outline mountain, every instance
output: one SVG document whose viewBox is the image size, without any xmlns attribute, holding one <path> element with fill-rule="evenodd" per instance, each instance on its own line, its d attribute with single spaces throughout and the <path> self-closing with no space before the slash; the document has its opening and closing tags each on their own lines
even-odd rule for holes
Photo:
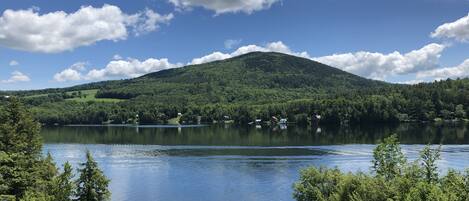
<svg viewBox="0 0 469 201">
<path fill-rule="evenodd" d="M 367 90 L 388 85 L 386 83 L 363 78 L 329 66 L 307 59 L 279 53 L 267 52 L 255 52 L 228 59 L 199 65 L 194 65 L 151 73 L 138 78 L 104 84 L 96 96 L 100 98 L 137 98 L 143 96 L 162 103 L 186 103 L 190 102 L 199 104 L 214 103 L 249 103 L 254 104 L 316 97 L 324 95 L 328 92 L 349 92 L 353 90 Z"/>
<path fill-rule="evenodd" d="M 134 121 L 137 114 L 139 123 L 165 123 L 182 113 L 182 121 L 195 122 L 200 116 L 205 123 L 228 118 L 243 125 L 257 118 L 269 119 L 273 116 L 288 117 L 288 121 L 307 124 L 312 114 L 321 114 L 323 123 L 359 123 L 409 121 L 431 121 L 435 119 L 465 119 L 469 112 L 469 79 L 450 80 L 414 85 L 392 84 L 368 79 L 304 58 L 278 53 L 254 52 L 224 60 L 160 71 L 131 79 L 98 82 L 65 88 L 23 91 L 0 92 L 0 100 L 5 95 L 18 96 L 24 101 L 42 123 L 48 124 L 115 123 Z"/>
</svg>

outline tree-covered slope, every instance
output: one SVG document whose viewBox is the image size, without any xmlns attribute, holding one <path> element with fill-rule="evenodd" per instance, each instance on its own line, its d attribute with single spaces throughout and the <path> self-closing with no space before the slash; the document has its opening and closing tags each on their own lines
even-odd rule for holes
<svg viewBox="0 0 469 201">
<path fill-rule="evenodd" d="M 225 60 L 173 69 L 152 73 L 138 78 L 106 84 L 96 95 L 103 98 L 133 98 L 145 95 L 155 101 L 164 103 L 185 102 L 193 102 L 201 104 L 210 103 L 261 103 L 317 97 L 331 91 L 335 93 L 355 90 L 372 89 L 386 85 L 385 83 L 366 79 L 340 70 L 308 59 L 277 53 L 269 53 L 255 52 Z"/>
</svg>

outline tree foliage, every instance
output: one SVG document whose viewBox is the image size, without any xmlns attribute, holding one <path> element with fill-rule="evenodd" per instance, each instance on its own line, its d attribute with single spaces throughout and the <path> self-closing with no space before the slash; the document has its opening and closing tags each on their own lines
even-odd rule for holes
<svg viewBox="0 0 469 201">
<path fill-rule="evenodd" d="M 77 187 L 76 192 L 77 201 L 101 201 L 108 200 L 110 196 L 110 193 L 108 189 L 109 180 L 104 176 L 102 172 L 99 168 L 96 162 L 89 151 L 87 151 L 86 156 L 86 162 L 81 164 L 81 169 L 79 169 L 80 175 L 76 183 Z"/>
<path fill-rule="evenodd" d="M 0 107 L 0 200 L 5 201 L 21 200 L 28 201 L 70 201 L 73 197 L 81 198 L 80 194 L 75 194 L 75 187 L 72 181 L 73 175 L 71 166 L 68 162 L 64 164 L 64 168 L 61 174 L 53 161 L 52 155 L 48 154 L 44 158 L 42 155 L 42 142 L 39 133 L 40 126 L 26 109 L 15 97 L 7 99 L 4 107 Z M 107 189 L 108 180 L 101 174 L 94 174 L 86 181 L 91 182 L 101 183 L 105 181 L 106 185 L 100 185 L 100 192 L 105 192 L 108 197 L 110 192 Z M 93 171 L 101 173 L 96 164 L 92 159 L 90 153 L 87 153 L 87 158 L 93 166 Z"/>
<path fill-rule="evenodd" d="M 463 173 L 453 170 L 449 170 L 445 176 L 439 177 L 436 163 L 440 156 L 440 148 L 432 148 L 429 144 L 421 151 L 419 160 L 411 163 L 405 163 L 396 136 L 391 136 L 385 140 L 374 149 L 374 162 L 373 169 L 377 174 L 366 174 L 361 172 L 355 173 L 344 173 L 337 169 L 319 168 L 312 167 L 302 170 L 300 174 L 300 179 L 294 185 L 294 198 L 299 201 L 314 201 L 318 200 L 337 201 L 385 201 L 389 200 L 402 201 L 467 201 L 469 198 L 469 169 Z"/>
<path fill-rule="evenodd" d="M 133 79 L 101 82 L 82 85 L 69 88 L 11 92 L 2 93 L 19 96 L 32 110 L 41 123 L 50 124 L 100 124 L 104 122 L 121 123 L 129 122 L 137 113 L 141 118 L 141 124 L 164 123 L 169 119 L 182 112 L 185 122 L 196 122 L 197 117 L 201 115 L 203 123 L 215 120 L 224 120 L 224 116 L 228 116 L 239 124 L 245 124 L 257 118 L 268 120 L 273 116 L 287 118 L 291 122 L 308 123 L 314 113 L 322 116 L 321 122 L 334 124 L 409 121 L 460 120 L 467 118 L 469 109 L 469 79 L 439 81 L 414 85 L 391 84 L 367 79 L 307 59 L 276 53 L 253 53 L 226 60 L 175 69 L 161 71 Z M 79 95 L 79 92 L 92 89 L 97 90 L 96 98 L 109 98 L 125 100 L 117 103 L 110 103 L 96 101 L 84 102 L 72 101 L 73 94 Z"/>
</svg>

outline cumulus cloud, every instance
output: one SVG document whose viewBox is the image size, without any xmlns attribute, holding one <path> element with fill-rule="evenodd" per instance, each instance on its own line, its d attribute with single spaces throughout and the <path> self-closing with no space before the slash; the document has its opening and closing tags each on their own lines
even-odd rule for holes
<svg viewBox="0 0 469 201">
<path fill-rule="evenodd" d="M 9 62 L 9 66 L 15 66 L 19 65 L 19 62 L 15 61 L 17 60 L 12 60 Z"/>
<path fill-rule="evenodd" d="M 85 71 L 88 64 L 87 62 L 78 62 L 71 65 L 71 66 L 60 72 L 55 74 L 53 78 L 54 78 L 54 80 L 58 82 L 75 81 L 81 80 L 83 77 L 81 72 Z"/>
<path fill-rule="evenodd" d="M 147 8 L 145 11 L 140 12 L 136 14 L 132 15 L 127 18 L 127 23 L 133 28 L 133 32 L 135 36 L 139 36 L 139 35 L 148 33 L 156 30 L 160 27 L 159 24 L 168 24 L 174 17 L 175 16 L 171 13 L 166 15 L 162 15 L 153 11 L 153 10 Z"/>
<path fill-rule="evenodd" d="M 77 81 L 82 79 L 82 76 L 80 71 L 70 68 L 68 68 L 60 72 L 55 74 L 54 76 L 54 80 L 58 82 L 73 81 Z"/>
<path fill-rule="evenodd" d="M 160 59 L 150 58 L 144 61 L 137 60 L 131 58 L 127 60 L 115 60 L 108 63 L 105 68 L 99 69 L 93 69 L 87 74 L 85 79 L 93 80 L 97 80 L 115 77 L 120 77 L 131 78 L 140 76 L 149 73 L 163 70 L 178 67 L 182 65 L 170 63 L 168 59 L 164 58 Z"/>
<path fill-rule="evenodd" d="M 445 46 L 440 44 L 434 43 L 427 45 L 420 49 L 411 51 L 407 53 L 403 54 L 397 51 L 387 54 L 372 52 L 361 51 L 353 53 L 335 54 L 327 56 L 312 58 L 312 59 L 325 64 L 342 69 L 342 70 L 373 79 L 378 79 L 383 80 L 390 75 L 399 75 L 418 72 L 419 71 L 433 69 L 439 67 L 439 60 L 441 53 L 445 48 Z"/>
<path fill-rule="evenodd" d="M 279 2 L 279 0 L 228 0 L 224 1 L 216 0 L 169 0 L 173 5 L 180 9 L 189 9 L 193 7 L 202 7 L 206 9 L 214 11 L 216 14 L 233 13 L 243 12 L 249 14 L 253 13 L 253 12 L 270 8 L 274 3 Z"/>
<path fill-rule="evenodd" d="M 105 67 L 100 69 L 96 68 L 86 72 L 75 67 L 74 68 L 75 64 L 68 68 L 54 75 L 54 80 L 61 82 L 69 81 L 90 80 L 100 80 L 118 78 L 132 78 L 140 76 L 149 73 L 182 66 L 181 64 L 176 64 L 170 63 L 167 58 L 158 59 L 152 58 L 147 59 L 143 61 L 136 59 L 130 58 L 126 60 L 113 60 L 108 63 Z"/>
<path fill-rule="evenodd" d="M 264 46 L 252 45 L 248 45 L 240 47 L 236 50 L 230 53 L 215 52 L 198 58 L 194 58 L 188 65 L 193 65 L 205 63 L 220 60 L 226 59 L 252 52 L 278 52 L 292 55 L 301 57 L 310 58 L 309 54 L 306 52 L 294 52 L 286 45 L 281 41 L 274 42 L 268 43 Z"/>
<path fill-rule="evenodd" d="M 240 39 L 227 39 L 229 40 L 225 40 L 224 45 L 226 49 L 231 49 L 240 44 L 242 40 Z"/>
<path fill-rule="evenodd" d="M 446 23 L 442 25 L 439 26 L 435 31 L 431 33 L 431 37 L 438 38 L 445 38 L 454 39 L 461 42 L 469 42 L 469 13 L 468 15 L 457 20 L 453 22 Z"/>
<path fill-rule="evenodd" d="M 469 59 L 466 59 L 464 62 L 459 65 L 451 67 L 447 67 L 430 70 L 426 71 L 418 72 L 416 76 L 416 77 L 421 79 L 424 78 L 430 78 L 436 80 L 438 80 L 450 78 L 460 78 L 469 77 Z"/>
<path fill-rule="evenodd" d="M 10 48 L 15 49 L 34 52 L 55 53 L 70 50 L 82 46 L 88 46 L 104 40 L 117 41 L 126 39 L 128 35 L 128 28 L 133 30 L 136 35 L 156 30 L 160 23 L 168 23 L 172 18 L 172 14 L 165 15 L 161 15 L 149 9 L 139 13 L 131 15 L 123 13 L 119 7 L 111 5 L 104 5 L 103 7 L 97 8 L 90 6 L 82 7 L 74 13 L 67 13 L 63 11 L 59 11 L 42 14 L 39 13 L 38 9 L 16 10 L 6 9 L 0 17 L 0 45 Z"/>
<path fill-rule="evenodd" d="M 11 73 L 11 77 L 10 78 L 6 80 L 3 80 L 0 82 L 5 83 L 13 83 L 22 82 L 26 82 L 30 81 L 30 78 L 26 75 L 18 71 L 15 71 Z"/>
</svg>

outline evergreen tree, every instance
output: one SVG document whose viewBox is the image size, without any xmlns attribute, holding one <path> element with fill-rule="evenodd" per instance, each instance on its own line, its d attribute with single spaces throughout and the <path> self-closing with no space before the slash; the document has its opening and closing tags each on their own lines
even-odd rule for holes
<svg viewBox="0 0 469 201">
<path fill-rule="evenodd" d="M 110 193 L 108 189 L 109 180 L 105 177 L 103 173 L 99 168 L 97 162 L 93 158 L 90 152 L 87 150 L 86 157 L 87 161 L 81 164 L 82 169 L 79 169 L 80 176 L 76 182 L 76 186 L 77 188 L 75 196 L 77 201 L 100 201 L 109 200 L 110 196 Z"/>
<path fill-rule="evenodd" d="M 62 188 L 62 186 L 57 186 L 55 181 L 58 174 L 58 171 L 50 153 L 44 159 L 41 155 L 42 149 L 42 141 L 39 134 L 40 125 L 32 118 L 30 114 L 18 100 L 14 97 L 8 99 L 6 107 L 0 108 L 0 200 L 19 200 L 32 201 L 36 200 L 45 201 L 50 201 L 61 200 L 55 198 L 54 194 L 61 194 L 66 193 L 67 188 Z M 62 183 L 70 182 L 71 176 L 63 179 Z M 71 172 L 71 170 L 66 171 Z"/>
<path fill-rule="evenodd" d="M 12 195 L 20 199 L 27 190 L 33 189 L 39 187 L 41 176 L 41 171 L 38 171 L 38 167 L 42 162 L 41 156 L 42 142 L 39 133 L 40 125 L 36 122 L 22 105 L 16 98 L 13 97 L 8 100 L 6 107 L 4 107 L 4 112 L 0 113 L 0 174 L 4 181 L 2 190 L 0 194 L 7 195 Z"/>
<path fill-rule="evenodd" d="M 53 192 L 54 200 L 57 201 L 71 201 L 74 190 L 74 184 L 72 181 L 73 175 L 72 171 L 73 171 L 72 167 L 70 163 L 66 162 L 63 167 L 63 172 L 58 176 L 54 179 L 54 188 Z"/>
</svg>

